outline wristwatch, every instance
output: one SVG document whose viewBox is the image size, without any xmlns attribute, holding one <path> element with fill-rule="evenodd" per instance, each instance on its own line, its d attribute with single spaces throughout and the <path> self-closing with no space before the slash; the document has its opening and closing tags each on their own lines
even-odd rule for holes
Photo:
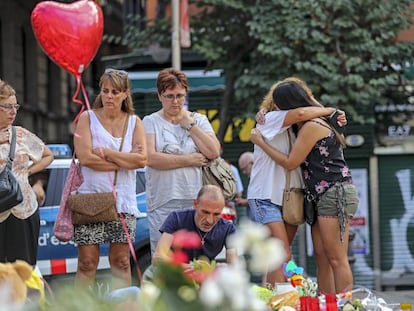
<svg viewBox="0 0 414 311">
<path fill-rule="evenodd" d="M 187 128 L 185 129 L 188 131 L 189 131 L 197 124 L 195 122 L 191 122 Z"/>
</svg>

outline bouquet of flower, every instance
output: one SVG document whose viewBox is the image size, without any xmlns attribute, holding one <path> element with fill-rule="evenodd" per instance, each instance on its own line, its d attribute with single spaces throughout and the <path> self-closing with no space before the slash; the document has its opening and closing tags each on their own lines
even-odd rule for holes
<svg viewBox="0 0 414 311">
<path fill-rule="evenodd" d="M 189 261 L 183 254 L 182 249 L 186 247 L 201 247 L 195 240 L 197 236 L 190 232 L 178 232 L 174 235 L 173 250 L 165 250 L 165 259 L 154 266 L 154 277 L 152 282 L 143 284 L 138 299 L 141 311 L 172 311 L 177 310 L 184 311 L 189 310 L 205 311 L 216 310 L 265 311 L 270 309 L 265 302 L 256 295 L 255 287 L 250 282 L 250 272 L 256 272 L 263 273 L 281 266 L 286 255 L 281 241 L 270 237 L 266 227 L 247 221 L 241 223 L 238 231 L 228 243 L 244 254 L 236 264 L 219 265 L 204 258 L 191 261 L 192 269 L 184 269 L 182 263 Z"/>
</svg>

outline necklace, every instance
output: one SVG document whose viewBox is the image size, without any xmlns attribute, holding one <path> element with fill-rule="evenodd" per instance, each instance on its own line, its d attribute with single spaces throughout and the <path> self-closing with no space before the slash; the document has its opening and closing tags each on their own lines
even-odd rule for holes
<svg viewBox="0 0 414 311">
<path fill-rule="evenodd" d="M 197 231 L 201 239 L 201 243 L 203 247 L 205 243 L 205 238 L 208 233 L 209 232 L 204 232 L 204 235 L 203 235 L 198 227 L 197 226 Z"/>
</svg>

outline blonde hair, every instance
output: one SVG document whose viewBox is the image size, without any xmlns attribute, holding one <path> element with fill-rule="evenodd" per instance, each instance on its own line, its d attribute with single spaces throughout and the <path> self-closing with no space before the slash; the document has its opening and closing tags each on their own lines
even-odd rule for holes
<svg viewBox="0 0 414 311">
<path fill-rule="evenodd" d="M 0 79 L 0 100 L 6 99 L 12 96 L 16 96 L 16 92 L 14 88 L 9 84 L 3 80 Z"/>
<path fill-rule="evenodd" d="M 283 80 L 279 81 L 278 81 L 272 85 L 268 92 L 263 99 L 259 109 L 265 109 L 269 111 L 275 110 L 276 103 L 274 103 L 273 98 L 273 93 L 276 88 L 282 83 L 287 82 L 294 82 L 301 86 L 305 92 L 309 97 L 313 97 L 312 91 L 310 89 L 304 81 L 296 77 L 289 77 Z"/>
<path fill-rule="evenodd" d="M 130 81 L 128 76 L 126 72 L 119 70 L 110 69 L 105 71 L 102 75 L 100 79 L 99 85 L 100 89 L 106 80 L 107 81 L 112 84 L 115 89 L 121 92 L 126 92 L 127 97 L 123 100 L 121 110 L 129 114 L 134 114 L 134 109 L 133 102 L 130 89 Z M 93 104 L 93 108 L 95 109 L 103 107 L 101 90 L 95 99 Z"/>
</svg>

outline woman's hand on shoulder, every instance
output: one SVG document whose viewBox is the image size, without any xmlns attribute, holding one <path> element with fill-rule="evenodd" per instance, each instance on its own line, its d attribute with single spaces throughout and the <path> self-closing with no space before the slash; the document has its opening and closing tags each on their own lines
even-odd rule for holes
<svg viewBox="0 0 414 311">
<path fill-rule="evenodd" d="M 346 126 L 347 124 L 347 120 L 345 111 L 338 109 L 339 114 L 337 119 L 338 123 L 342 124 L 340 125 L 342 126 Z"/>
<path fill-rule="evenodd" d="M 264 141 L 263 137 L 261 133 L 257 128 L 253 128 L 251 131 L 250 136 L 250 140 L 253 144 L 257 144 L 258 145 Z"/>
<path fill-rule="evenodd" d="M 255 117 L 257 123 L 260 124 L 265 124 L 265 116 L 268 111 L 266 110 L 268 109 L 263 108 L 259 110 L 256 115 L 256 119 Z"/>
</svg>

